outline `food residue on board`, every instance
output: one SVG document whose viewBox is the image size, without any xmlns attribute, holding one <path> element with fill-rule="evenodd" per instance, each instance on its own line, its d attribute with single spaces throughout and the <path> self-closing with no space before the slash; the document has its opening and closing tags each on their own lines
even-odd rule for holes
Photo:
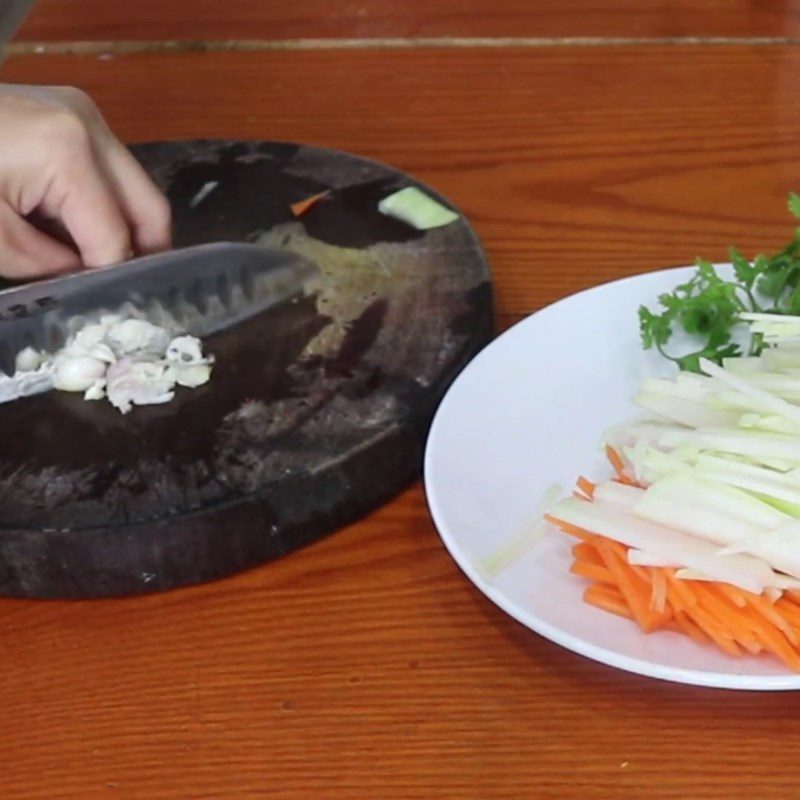
<svg viewBox="0 0 800 800">
<path fill-rule="evenodd" d="M 17 355 L 16 375 L 0 377 L 0 403 L 53 389 L 70 392 L 83 392 L 84 399 L 91 401 L 106 399 L 123 414 L 129 413 L 133 405 L 149 405 L 165 403 L 173 399 L 176 386 L 195 388 L 210 380 L 213 357 L 203 355 L 201 340 L 189 335 L 173 335 L 165 329 L 144 320 L 107 314 L 81 328 L 71 336 L 63 348 L 51 356 L 28 347 Z"/>
</svg>

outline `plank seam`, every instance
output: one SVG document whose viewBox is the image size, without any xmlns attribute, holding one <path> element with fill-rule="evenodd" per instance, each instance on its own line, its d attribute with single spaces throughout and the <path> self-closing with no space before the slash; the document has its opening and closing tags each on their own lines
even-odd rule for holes
<svg viewBox="0 0 800 800">
<path fill-rule="evenodd" d="M 7 46 L 5 55 L 90 55 L 187 52 L 348 50 L 371 49 L 460 48 L 526 48 L 591 47 L 704 46 L 795 46 L 800 44 L 800 38 L 788 37 L 713 37 L 687 36 L 683 37 L 427 37 L 405 38 L 311 38 L 274 40 L 242 39 L 220 40 L 167 40 L 29 41 L 14 42 Z"/>
</svg>

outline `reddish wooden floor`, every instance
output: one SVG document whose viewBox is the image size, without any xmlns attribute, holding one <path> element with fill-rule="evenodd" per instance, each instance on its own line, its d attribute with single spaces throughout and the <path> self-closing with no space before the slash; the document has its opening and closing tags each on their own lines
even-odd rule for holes
<svg viewBox="0 0 800 800">
<path fill-rule="evenodd" d="M 130 4 L 103 0 L 38 0 L 20 38 L 49 40 L 106 39 L 275 39 L 321 37 L 521 37 L 621 36 L 632 37 L 733 36 L 743 37 L 797 36 L 800 29 L 798 0 L 773 0 L 769 3 L 752 0 L 662 0 L 653 3 L 636 0 L 577 0 L 567 3 L 554 0 L 433 0 L 412 3 L 405 0 L 309 0 L 304 3 L 288 3 L 266 0 L 138 0 Z"/>
</svg>

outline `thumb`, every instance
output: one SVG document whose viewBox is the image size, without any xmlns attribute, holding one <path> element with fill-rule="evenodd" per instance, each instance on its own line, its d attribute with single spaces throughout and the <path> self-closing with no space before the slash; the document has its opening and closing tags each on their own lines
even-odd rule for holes
<svg viewBox="0 0 800 800">
<path fill-rule="evenodd" d="M 21 217 L 6 203 L 0 201 L 0 276 L 11 279 L 29 279 L 62 272 L 81 267 L 81 261 L 77 254 L 67 247 L 42 233 Z"/>
</svg>

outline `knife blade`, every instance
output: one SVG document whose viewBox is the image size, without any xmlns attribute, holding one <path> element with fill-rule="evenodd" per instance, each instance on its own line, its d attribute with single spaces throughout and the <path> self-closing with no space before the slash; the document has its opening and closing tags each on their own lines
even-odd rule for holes
<svg viewBox="0 0 800 800">
<path fill-rule="evenodd" d="M 2 60 L 2 54 L 4 47 L 10 40 L 21 24 L 26 17 L 30 9 L 34 4 L 35 0 L 3 0 L 0 3 L 0 60 Z"/>
<path fill-rule="evenodd" d="M 128 313 L 176 331 L 201 338 L 234 325 L 272 307 L 315 291 L 319 270 L 314 263 L 296 253 L 249 244 L 221 242 L 178 249 L 94 270 L 87 270 L 0 291 L 0 369 L 8 375 L 15 374 L 17 353 L 28 347 L 51 354 L 58 350 L 79 327 L 104 313 Z"/>
</svg>

